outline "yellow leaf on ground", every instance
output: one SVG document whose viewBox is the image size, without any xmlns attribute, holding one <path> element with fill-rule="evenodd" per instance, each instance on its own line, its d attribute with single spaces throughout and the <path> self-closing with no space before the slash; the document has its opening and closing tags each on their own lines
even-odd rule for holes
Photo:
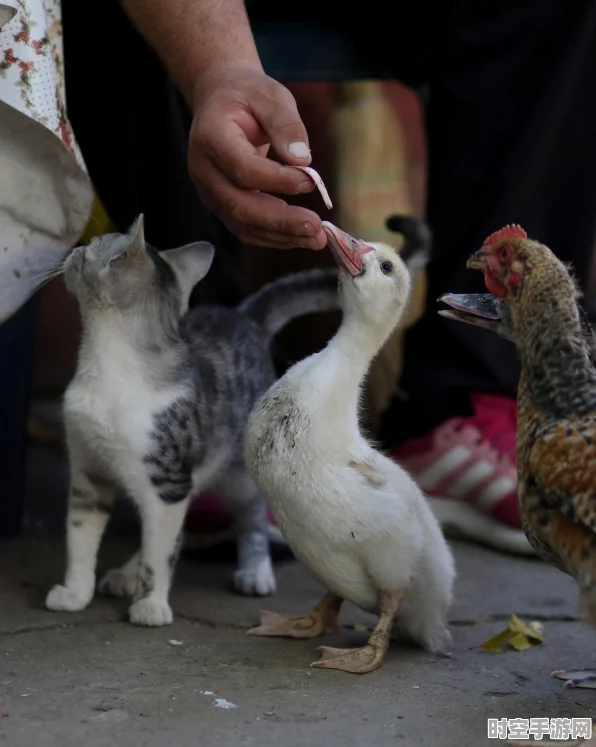
<svg viewBox="0 0 596 747">
<path fill-rule="evenodd" d="M 511 648 L 518 651 L 526 650 L 542 643 L 543 639 L 543 626 L 538 621 L 533 621 L 527 624 L 522 621 L 517 615 L 512 614 L 509 619 L 508 626 L 505 630 L 476 647 L 494 653 L 501 653 L 507 648 Z"/>
</svg>

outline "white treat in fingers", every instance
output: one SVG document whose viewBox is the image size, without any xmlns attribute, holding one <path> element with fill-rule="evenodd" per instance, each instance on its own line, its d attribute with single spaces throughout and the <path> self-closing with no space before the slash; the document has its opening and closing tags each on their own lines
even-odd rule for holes
<svg viewBox="0 0 596 747">
<path fill-rule="evenodd" d="M 302 170 L 308 174 L 312 179 L 315 183 L 322 197 L 327 208 L 330 209 L 334 206 L 333 205 L 323 181 L 317 171 L 310 167 L 306 167 L 296 166 L 296 168 Z"/>
</svg>

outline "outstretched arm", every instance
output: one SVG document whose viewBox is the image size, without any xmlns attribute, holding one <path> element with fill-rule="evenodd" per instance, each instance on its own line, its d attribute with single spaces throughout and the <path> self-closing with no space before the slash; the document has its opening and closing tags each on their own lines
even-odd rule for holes
<svg viewBox="0 0 596 747">
<path fill-rule="evenodd" d="M 189 170 L 202 200 L 231 230 L 248 243 L 281 248 L 300 246 L 313 249 L 323 248 L 326 242 L 320 219 L 314 212 L 287 204 L 271 194 L 297 194 L 312 191 L 314 184 L 306 174 L 289 166 L 310 164 L 307 134 L 292 95 L 284 86 L 265 75 L 254 42 L 243 0 L 123 0 L 123 7 L 144 37 L 162 59 L 194 114 L 189 145 Z M 265 158 L 270 144 L 286 166 Z"/>
<path fill-rule="evenodd" d="M 249 24 L 243 0 L 122 0 L 124 9 L 147 41 L 161 57 L 188 103 L 192 107 L 197 81 L 205 74 L 221 68 L 243 65 L 254 70 L 263 72 Z"/>
</svg>

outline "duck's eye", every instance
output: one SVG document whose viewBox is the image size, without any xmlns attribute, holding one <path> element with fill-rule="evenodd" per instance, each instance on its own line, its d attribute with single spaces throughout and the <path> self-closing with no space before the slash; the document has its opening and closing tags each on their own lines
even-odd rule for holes
<svg viewBox="0 0 596 747">
<path fill-rule="evenodd" d="M 383 273 L 387 275 L 391 273 L 393 270 L 393 264 L 389 261 L 385 261 L 381 262 L 380 267 Z"/>
</svg>

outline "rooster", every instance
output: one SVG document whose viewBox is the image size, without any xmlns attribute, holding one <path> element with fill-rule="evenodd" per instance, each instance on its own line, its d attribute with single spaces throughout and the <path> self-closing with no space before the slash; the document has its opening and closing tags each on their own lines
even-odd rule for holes
<svg viewBox="0 0 596 747">
<path fill-rule="evenodd" d="M 505 227 L 488 237 L 479 251 L 468 260 L 467 267 L 482 270 L 488 294 L 465 295 L 447 294 L 439 299 L 452 308 L 438 312 L 445 316 L 493 330 L 516 344 L 522 369 L 518 390 L 517 454 L 519 508 L 525 534 L 539 556 L 574 578 L 578 586 L 581 607 L 589 623 L 596 627 L 596 369 L 592 334 L 579 303 L 580 293 L 570 271 L 546 246 L 530 239 L 519 225 Z M 596 670 L 552 672 L 569 687 L 596 688 Z"/>
</svg>

